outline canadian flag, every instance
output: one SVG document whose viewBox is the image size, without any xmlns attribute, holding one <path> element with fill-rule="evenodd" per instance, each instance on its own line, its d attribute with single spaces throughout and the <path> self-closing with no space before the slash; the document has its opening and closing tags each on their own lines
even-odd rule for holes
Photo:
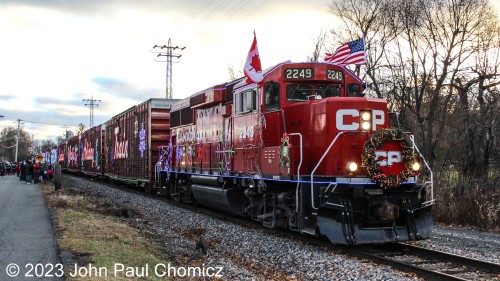
<svg viewBox="0 0 500 281">
<path fill-rule="evenodd" d="M 263 78 L 262 69 L 258 50 L 257 46 L 257 42 L 255 32 L 254 33 L 254 39 L 248 54 L 246 62 L 244 68 L 244 73 L 247 78 L 247 83 L 259 83 Z"/>
</svg>

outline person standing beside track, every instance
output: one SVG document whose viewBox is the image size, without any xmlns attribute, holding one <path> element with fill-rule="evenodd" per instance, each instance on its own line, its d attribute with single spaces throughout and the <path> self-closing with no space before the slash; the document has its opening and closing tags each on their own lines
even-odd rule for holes
<svg viewBox="0 0 500 281">
<path fill-rule="evenodd" d="M 26 173 L 25 169 L 26 165 L 26 161 L 23 160 L 20 164 L 19 166 L 20 168 L 20 181 L 26 181 Z"/>
<path fill-rule="evenodd" d="M 7 175 L 11 175 L 11 163 L 7 162 L 5 164 L 6 173 L 5 174 Z"/>
<path fill-rule="evenodd" d="M 33 166 L 30 160 L 28 160 L 26 165 L 25 165 L 26 183 L 27 184 L 32 184 L 33 172 Z"/>
<path fill-rule="evenodd" d="M 19 161 L 16 165 L 15 170 L 17 177 L 20 177 L 21 168 L 20 165 Z"/>
<path fill-rule="evenodd" d="M 34 160 L 33 163 L 33 168 L 34 174 L 33 172 L 34 178 L 34 184 L 38 184 L 40 175 L 40 163 L 39 165 L 38 161 Z"/>
<path fill-rule="evenodd" d="M 0 162 L 0 176 L 2 177 L 4 176 L 5 164 L 2 162 Z"/>
</svg>

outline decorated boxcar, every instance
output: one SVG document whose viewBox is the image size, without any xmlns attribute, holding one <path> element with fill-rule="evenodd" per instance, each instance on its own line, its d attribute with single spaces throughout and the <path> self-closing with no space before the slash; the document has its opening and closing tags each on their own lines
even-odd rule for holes
<svg viewBox="0 0 500 281">
<path fill-rule="evenodd" d="M 81 154 L 83 165 L 82 163 L 81 171 L 83 174 L 95 177 L 96 176 L 101 176 L 105 162 L 103 156 L 104 149 L 103 148 L 103 142 L 105 126 L 103 125 L 98 125 L 91 128 L 81 134 Z"/>
<path fill-rule="evenodd" d="M 66 170 L 72 173 L 79 173 L 80 171 L 82 162 L 80 142 L 80 135 L 75 135 L 67 140 L 66 145 Z"/>
<path fill-rule="evenodd" d="M 104 176 L 109 179 L 116 181 L 120 181 L 144 186 L 148 189 L 157 186 L 155 178 L 154 168 L 159 159 L 159 147 L 168 145 L 170 137 L 170 109 L 172 104 L 175 100 L 162 99 L 152 98 L 117 115 L 112 118 L 105 123 L 104 153 L 105 157 Z"/>
<path fill-rule="evenodd" d="M 67 169 L 67 165 L 69 160 L 67 156 L 67 140 L 63 140 L 58 144 L 57 149 L 57 153 L 58 157 L 57 162 L 59 166 L 60 164 L 61 170 L 62 171 L 66 171 Z"/>
</svg>

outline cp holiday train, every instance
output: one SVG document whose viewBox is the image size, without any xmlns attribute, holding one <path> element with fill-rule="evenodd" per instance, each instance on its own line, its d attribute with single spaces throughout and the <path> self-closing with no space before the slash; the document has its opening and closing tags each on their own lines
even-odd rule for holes
<svg viewBox="0 0 500 281">
<path fill-rule="evenodd" d="M 432 173 L 415 144 L 411 134 L 392 127 L 385 99 L 364 97 L 362 81 L 343 66 L 326 62 L 291 63 L 285 62 L 263 71 L 263 79 L 258 83 L 249 82 L 244 78 L 216 85 L 181 100 L 150 99 L 119 114 L 108 121 L 66 141 L 59 145 L 59 164 L 66 170 L 142 186 L 147 190 L 189 204 L 197 204 L 242 216 L 261 222 L 265 227 L 287 229 L 309 235 L 323 235 L 336 244 L 388 243 L 429 238 L 432 228 L 431 208 L 434 203 Z"/>
</svg>

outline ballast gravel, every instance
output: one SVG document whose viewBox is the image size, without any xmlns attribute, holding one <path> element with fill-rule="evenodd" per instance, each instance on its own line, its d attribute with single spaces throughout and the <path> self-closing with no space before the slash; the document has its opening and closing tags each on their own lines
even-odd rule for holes
<svg viewBox="0 0 500 281">
<path fill-rule="evenodd" d="M 168 258 L 172 263 L 172 267 L 181 267 L 222 268 L 220 280 L 421 280 L 412 274 L 396 271 L 389 267 L 359 260 L 342 254 L 331 249 L 322 248 L 280 235 L 274 235 L 268 231 L 249 223 L 249 227 L 174 206 L 164 201 L 114 188 L 98 182 L 71 176 L 63 175 L 63 188 L 76 190 L 92 196 L 97 196 L 108 202 L 133 210 L 141 216 L 123 219 L 156 237 L 155 242 L 161 245 L 168 253 Z M 465 228 L 459 229 L 437 226 L 431 239 L 415 243 L 420 246 L 492 261 L 498 263 L 498 251 L 500 243 L 500 235 L 480 232 Z M 213 279 L 213 277 L 190 276 L 192 280 Z M 180 276 L 169 276 L 175 280 Z"/>
<path fill-rule="evenodd" d="M 487 261 L 500 264 L 500 234 L 478 231 L 468 227 L 448 227 L 437 225 L 435 225 L 430 239 L 416 242 L 412 242 L 414 245 L 430 249 L 458 255 Z"/>
</svg>

